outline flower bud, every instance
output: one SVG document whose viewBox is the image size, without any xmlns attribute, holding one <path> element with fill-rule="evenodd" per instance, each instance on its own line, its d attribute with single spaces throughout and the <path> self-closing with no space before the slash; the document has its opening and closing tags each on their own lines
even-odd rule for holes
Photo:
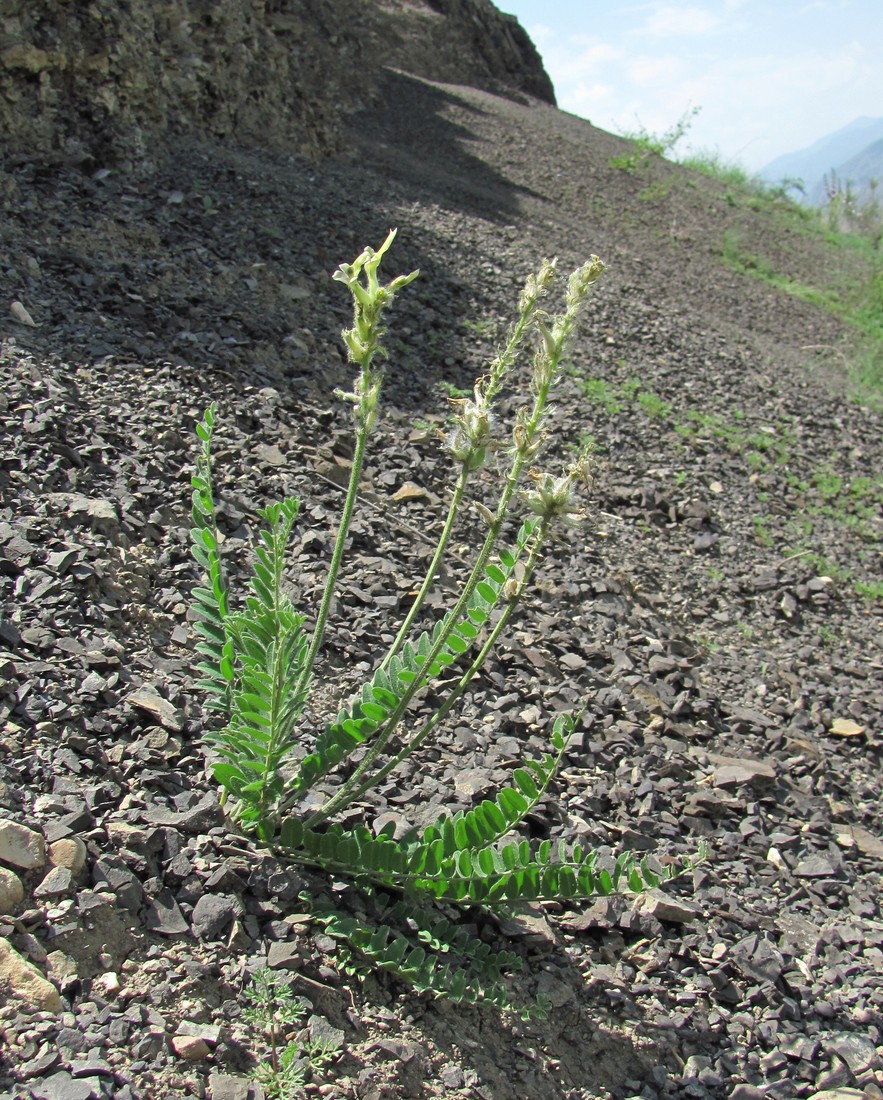
<svg viewBox="0 0 883 1100">
<path fill-rule="evenodd" d="M 583 306 L 590 290 L 594 284 L 600 277 L 606 266 L 595 254 L 588 261 L 570 275 L 566 295 L 566 303 L 568 312 L 576 312 Z"/>
<path fill-rule="evenodd" d="M 491 433 L 491 413 L 477 385 L 474 398 L 455 402 L 461 409 L 455 427 L 448 437 L 448 446 L 455 458 L 463 464 L 469 473 L 483 466 Z"/>
<path fill-rule="evenodd" d="M 519 299 L 519 309 L 522 314 L 533 309 L 538 299 L 552 283 L 555 277 L 557 260 L 548 260 L 544 259 L 537 274 L 531 273 L 528 277 Z"/>
<path fill-rule="evenodd" d="M 523 496 L 530 510 L 547 521 L 557 519 L 569 525 L 576 525 L 583 519 L 582 515 L 575 505 L 573 494 L 574 471 L 572 469 L 564 474 L 556 476 L 531 469 L 529 474 L 535 485 L 534 489 L 524 491 Z"/>
</svg>

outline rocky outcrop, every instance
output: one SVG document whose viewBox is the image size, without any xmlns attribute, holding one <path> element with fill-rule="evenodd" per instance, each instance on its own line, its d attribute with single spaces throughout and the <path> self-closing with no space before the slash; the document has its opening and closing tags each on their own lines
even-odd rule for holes
<svg viewBox="0 0 883 1100">
<path fill-rule="evenodd" d="M 0 0 L 0 126 L 8 146 L 19 151 L 72 155 L 98 164 L 147 161 L 169 131 L 313 155 L 340 147 L 344 115 L 376 98 L 375 77 L 383 67 L 398 68 L 425 78 L 503 92 L 523 92 L 554 103 L 554 92 L 535 48 L 514 17 L 500 13 L 489 0 L 227 0 L 174 0 L 159 5 L 152 0 L 93 0 L 88 5 L 59 0 Z"/>
</svg>

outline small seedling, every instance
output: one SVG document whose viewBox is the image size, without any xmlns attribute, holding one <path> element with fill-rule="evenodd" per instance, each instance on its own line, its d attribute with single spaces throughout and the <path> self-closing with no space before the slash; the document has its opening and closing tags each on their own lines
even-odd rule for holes
<svg viewBox="0 0 883 1100">
<path fill-rule="evenodd" d="M 269 1047 L 269 1060 L 259 1064 L 251 1078 L 260 1084 L 267 1100 L 294 1100 L 308 1081 L 339 1052 L 331 1039 L 313 1039 L 303 1022 L 311 1009 L 309 1002 L 296 996 L 284 976 L 265 967 L 257 971 L 243 994 L 246 1005 L 242 1012 L 242 1018 L 261 1032 Z M 296 1028 L 298 1033 L 287 1039 Z"/>
</svg>

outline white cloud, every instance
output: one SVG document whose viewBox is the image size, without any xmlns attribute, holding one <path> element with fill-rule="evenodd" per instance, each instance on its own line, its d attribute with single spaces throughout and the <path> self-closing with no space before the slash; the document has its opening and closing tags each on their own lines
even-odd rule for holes
<svg viewBox="0 0 883 1100">
<path fill-rule="evenodd" d="M 625 51 L 603 42 L 584 36 L 571 36 L 564 38 L 552 35 L 542 51 L 543 61 L 558 91 L 564 91 L 570 84 L 581 83 L 590 77 L 597 77 L 601 70 L 610 68 L 626 56 Z"/>
<path fill-rule="evenodd" d="M 677 79 L 684 70 L 683 60 L 671 55 L 657 57 L 647 56 L 637 57 L 626 62 L 625 69 L 626 76 L 629 81 L 642 87 L 646 87 L 658 83 L 667 83 Z"/>
<path fill-rule="evenodd" d="M 717 28 L 722 22 L 717 15 L 703 7 L 680 5 L 668 5 L 657 8 L 650 16 L 647 22 L 640 30 L 641 34 L 660 36 L 705 34 Z"/>
<path fill-rule="evenodd" d="M 591 84 L 578 84 L 568 90 L 567 102 L 559 104 L 563 109 L 583 117 L 592 118 L 597 110 L 603 110 L 610 105 L 616 103 L 616 88 L 613 84 L 595 83 Z"/>
</svg>

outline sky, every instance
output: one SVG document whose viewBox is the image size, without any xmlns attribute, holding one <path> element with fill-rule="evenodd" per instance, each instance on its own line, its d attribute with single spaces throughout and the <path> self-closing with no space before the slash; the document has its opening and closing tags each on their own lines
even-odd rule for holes
<svg viewBox="0 0 883 1100">
<path fill-rule="evenodd" d="M 860 117 L 883 118 L 883 0 L 694 0 L 690 2 L 591 0 L 493 0 L 499 9 L 514 14 L 535 42 L 554 85 L 559 107 L 614 133 L 647 131 L 662 135 L 699 107 L 674 156 L 698 152 L 716 154 L 755 172 L 779 155 L 802 149 Z"/>
</svg>

